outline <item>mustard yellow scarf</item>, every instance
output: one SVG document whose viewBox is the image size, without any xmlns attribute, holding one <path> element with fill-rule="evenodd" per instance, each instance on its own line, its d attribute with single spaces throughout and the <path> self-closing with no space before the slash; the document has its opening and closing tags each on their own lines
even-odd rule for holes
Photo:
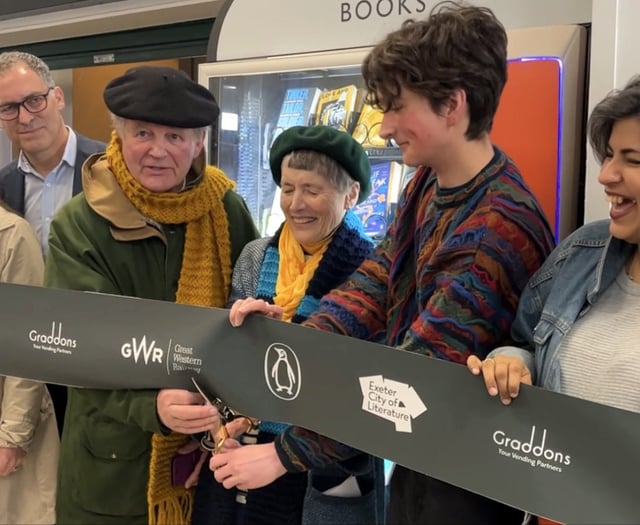
<svg viewBox="0 0 640 525">
<path fill-rule="evenodd" d="M 231 276 L 231 247 L 228 221 L 222 202 L 225 193 L 233 188 L 234 184 L 219 170 L 210 166 L 205 168 L 202 180 L 191 188 L 179 193 L 154 193 L 143 187 L 130 173 L 123 159 L 120 140 L 114 130 L 106 152 L 109 165 L 121 189 L 130 201 L 143 215 L 162 224 L 186 224 L 185 241 L 176 299 L 176 303 L 204 306 L 222 307 L 226 304 L 230 288 Z M 171 485 L 171 461 L 177 450 L 188 440 L 187 436 L 173 433 L 168 436 L 153 434 L 147 499 L 149 507 L 149 525 L 189 525 L 193 499 L 191 491 Z"/>
<path fill-rule="evenodd" d="M 282 229 L 279 240 L 279 248 L 280 259 L 273 303 L 283 308 L 282 320 L 290 322 L 298 306 L 305 295 L 308 285 L 331 241 L 331 237 L 303 248 L 295 239 L 286 221 Z"/>
</svg>

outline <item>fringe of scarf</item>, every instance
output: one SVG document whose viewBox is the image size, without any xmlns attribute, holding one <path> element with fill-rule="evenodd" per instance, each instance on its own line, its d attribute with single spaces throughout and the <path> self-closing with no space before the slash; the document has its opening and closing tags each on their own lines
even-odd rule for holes
<svg viewBox="0 0 640 525">
<path fill-rule="evenodd" d="M 123 192 L 134 206 L 144 215 L 161 224 L 186 224 L 184 250 L 176 297 L 176 303 L 204 306 L 224 307 L 229 294 L 231 279 L 231 247 L 228 221 L 222 202 L 225 193 L 233 188 L 234 184 L 220 170 L 207 165 L 202 180 L 192 188 L 179 193 L 154 193 L 143 187 L 130 173 L 123 159 L 120 140 L 114 130 L 106 152 L 110 168 Z M 189 525 L 193 503 L 193 492 L 182 487 L 173 487 L 171 481 L 171 462 L 178 449 L 187 442 L 189 436 L 173 433 L 167 436 L 156 434 L 152 435 L 152 450 L 150 459 L 147 498 L 150 525 Z"/>
</svg>

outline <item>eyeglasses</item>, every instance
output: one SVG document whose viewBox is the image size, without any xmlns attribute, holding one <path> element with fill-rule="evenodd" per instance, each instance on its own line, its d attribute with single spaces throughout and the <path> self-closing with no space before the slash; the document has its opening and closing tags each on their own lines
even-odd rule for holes
<svg viewBox="0 0 640 525">
<path fill-rule="evenodd" d="M 44 111 L 48 105 L 48 95 L 55 86 L 51 86 L 44 94 L 40 94 L 32 95 L 19 102 L 10 103 L 0 106 L 0 120 L 9 121 L 17 119 L 19 115 L 20 107 L 24 107 L 29 113 L 34 114 Z"/>
</svg>

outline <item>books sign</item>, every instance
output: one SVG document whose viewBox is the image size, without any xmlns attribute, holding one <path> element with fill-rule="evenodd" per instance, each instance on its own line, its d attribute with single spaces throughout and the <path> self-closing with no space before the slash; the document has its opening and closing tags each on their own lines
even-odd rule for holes
<svg viewBox="0 0 640 525">
<path fill-rule="evenodd" d="M 228 0 L 226 5 L 215 20 L 209 45 L 208 61 L 216 61 L 286 55 L 372 46 L 389 32 L 398 28 L 405 19 L 425 17 L 439 0 L 279 0 L 275 2 L 248 0 Z M 579 0 L 568 1 L 546 0 L 520 0 L 516 2 L 501 0 L 471 0 L 473 4 L 486 6 L 492 9 L 507 28 L 591 22 L 591 2 Z"/>
</svg>

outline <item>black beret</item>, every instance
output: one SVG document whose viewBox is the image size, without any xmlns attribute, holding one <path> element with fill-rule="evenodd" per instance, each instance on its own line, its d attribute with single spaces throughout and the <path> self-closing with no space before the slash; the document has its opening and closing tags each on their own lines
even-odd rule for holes
<svg viewBox="0 0 640 525">
<path fill-rule="evenodd" d="M 213 95 L 204 87 L 195 82 L 185 73 L 179 70 L 167 67 L 151 66 L 140 66 L 128 70 L 121 76 L 111 80 L 104 90 L 103 97 L 107 108 L 114 114 L 123 118 L 182 128 L 199 128 L 208 126 L 216 120 L 219 114 L 219 108 Z"/>
<path fill-rule="evenodd" d="M 287 154 L 297 150 L 310 150 L 322 153 L 333 159 L 344 168 L 351 178 L 360 183 L 359 203 L 365 200 L 371 191 L 371 172 L 369 160 L 363 147 L 349 134 L 331 127 L 323 126 L 293 126 L 280 133 L 272 144 L 270 152 L 270 166 L 273 178 L 277 185 L 280 186 L 282 160 Z"/>
</svg>

